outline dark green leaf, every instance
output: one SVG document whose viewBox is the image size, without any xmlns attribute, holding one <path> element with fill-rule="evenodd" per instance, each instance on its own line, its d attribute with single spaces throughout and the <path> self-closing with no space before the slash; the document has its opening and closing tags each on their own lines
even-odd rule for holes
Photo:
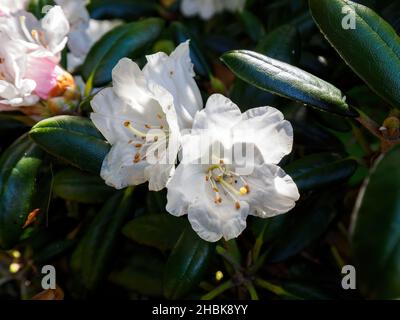
<svg viewBox="0 0 400 320">
<path fill-rule="evenodd" d="M 394 106 L 398 107 L 400 103 L 400 40 L 395 31 L 390 25 L 373 11 L 367 7 L 348 0 L 310 0 L 309 3 L 313 17 L 322 32 L 331 44 L 351 68 L 379 95 Z M 344 11 L 351 17 L 355 17 L 355 28 L 344 29 L 341 22 L 346 19 Z M 346 8 L 349 10 L 342 10 Z"/>
<path fill-rule="evenodd" d="M 149 18 L 141 21 L 121 25 L 115 28 L 104 35 L 91 49 L 82 67 L 82 74 L 86 81 L 93 81 L 93 86 L 101 86 L 106 84 L 111 81 L 111 71 L 121 58 L 129 56 L 130 57 L 136 56 L 141 49 L 150 44 L 159 36 L 164 24 L 162 20 L 157 18 Z"/>
<path fill-rule="evenodd" d="M 41 121 L 33 127 L 29 134 L 35 142 L 49 153 L 68 162 L 69 163 L 83 170 L 86 170 L 96 174 L 100 172 L 101 166 L 105 156 L 109 152 L 110 146 L 104 139 L 100 132 L 97 130 L 91 121 L 85 118 L 73 116 L 57 116 Z"/>
<path fill-rule="evenodd" d="M 83 287 L 90 292 L 98 287 L 104 279 L 113 261 L 113 255 L 115 252 L 115 248 L 123 223 L 132 211 L 133 199 L 132 195 L 133 189 L 128 187 L 124 192 L 120 192 L 111 197 L 105 204 L 99 213 L 97 214 L 75 250 L 71 259 L 71 266 L 73 270 Z"/>
<path fill-rule="evenodd" d="M 66 200 L 84 203 L 101 203 L 113 193 L 114 189 L 106 185 L 102 179 L 98 175 L 94 175 L 75 169 L 70 168 L 61 171 L 56 174 L 54 178 L 53 190 L 56 195 Z"/>
<path fill-rule="evenodd" d="M 253 41 L 257 42 L 265 34 L 265 30 L 263 25 L 261 21 L 258 18 L 258 17 L 251 12 L 247 10 L 244 10 L 240 12 L 240 17 L 247 33 Z"/>
<path fill-rule="evenodd" d="M 110 276 L 110 280 L 114 283 L 126 289 L 137 292 L 143 295 L 150 296 L 162 296 L 163 292 L 163 278 L 162 278 L 165 262 L 156 254 L 148 250 L 139 252 L 134 252 L 132 256 L 122 268 L 114 271 Z"/>
<path fill-rule="evenodd" d="M 336 183 L 340 183 L 350 178 L 354 173 L 357 168 L 357 161 L 350 159 L 343 159 L 336 155 L 327 153 L 320 154 L 311 155 L 299 160 L 295 161 L 284 167 L 285 171 L 293 178 L 301 192 L 328 186 Z"/>
<path fill-rule="evenodd" d="M 115 0 L 111 1 L 107 0 L 91 0 L 88 6 L 88 10 L 89 10 L 92 18 L 97 19 L 112 19 L 119 18 L 129 20 L 142 17 L 155 11 L 158 4 L 156 0 Z"/>
<path fill-rule="evenodd" d="M 272 58 L 292 64 L 297 63 L 300 43 L 299 37 L 296 28 L 290 25 L 283 25 L 283 26 L 274 30 L 263 37 L 257 45 L 255 50 L 259 53 L 270 56 Z M 270 105 L 274 105 L 274 101 L 277 97 L 270 93 L 253 86 L 238 78 L 236 78 L 231 93 L 231 99 L 243 109 L 247 109 L 260 106 Z"/>
<path fill-rule="evenodd" d="M 383 157 L 369 178 L 369 182 L 360 193 L 353 219 L 352 246 L 358 281 L 360 289 L 371 299 L 392 299 L 400 297 L 400 168 L 399 164 L 400 154 L 400 145 Z"/>
<path fill-rule="evenodd" d="M 164 296 L 168 299 L 174 299 L 185 298 L 188 293 L 199 283 L 207 268 L 211 257 L 214 252 L 215 244 L 202 240 L 189 226 L 181 236 L 171 253 L 164 271 Z"/>
<path fill-rule="evenodd" d="M 307 72 L 288 64 L 251 51 L 243 50 L 236 50 L 224 54 L 221 58 L 224 63 L 240 78 L 261 89 L 292 99 L 328 112 L 330 112 L 345 116 L 356 116 L 355 111 L 351 110 L 345 101 L 345 98 L 339 89 L 319 78 Z"/>
<path fill-rule="evenodd" d="M 148 214 L 137 217 L 126 224 L 122 231 L 125 236 L 138 243 L 164 250 L 172 249 L 185 228 L 187 220 L 175 217 L 167 213 L 161 214 Z"/>
<path fill-rule="evenodd" d="M 279 230 L 275 231 L 278 237 L 269 246 L 267 260 L 276 262 L 284 260 L 300 252 L 321 236 L 325 232 L 337 213 L 337 196 L 338 190 L 334 196 L 329 192 L 317 195 L 311 198 L 304 204 L 295 208 L 294 210 L 286 214 L 272 218 L 282 220 Z"/>
<path fill-rule="evenodd" d="M 49 177 L 43 169 L 42 171 L 44 153 L 26 134 L 13 143 L 2 155 L 0 159 L 0 247 L 9 249 L 15 245 L 21 238 L 25 231 L 24 225 L 27 220 L 29 213 L 36 209 L 39 209 L 36 219 L 42 218 L 45 212 L 46 207 L 46 203 L 49 198 Z M 29 225 L 34 227 L 34 224 Z"/>
</svg>

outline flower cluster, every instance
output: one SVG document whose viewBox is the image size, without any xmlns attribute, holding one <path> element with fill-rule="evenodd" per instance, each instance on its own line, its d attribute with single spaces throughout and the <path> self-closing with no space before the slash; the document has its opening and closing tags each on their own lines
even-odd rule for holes
<svg viewBox="0 0 400 320">
<path fill-rule="evenodd" d="M 182 0 L 181 5 L 181 9 L 182 13 L 186 16 L 192 16 L 199 15 L 202 19 L 207 20 L 216 14 L 226 10 L 233 12 L 238 11 L 243 9 L 246 1 L 244 0 Z"/>
<path fill-rule="evenodd" d="M 13 111 L 18 110 L 35 118 L 40 118 L 47 114 L 54 114 L 66 112 L 65 107 L 70 105 L 69 101 L 74 101 L 80 96 L 76 84 L 79 79 L 75 79 L 61 65 L 61 53 L 68 45 L 68 70 L 72 71 L 82 63 L 94 42 L 106 32 L 115 26 L 120 21 L 97 21 L 89 18 L 85 0 L 70 1 L 66 0 L 55 0 L 56 6 L 44 7 L 45 16 L 40 21 L 30 13 L 25 10 L 28 4 L 26 0 L 7 1 L 7 0 L 0 3 L 0 41 L 2 45 L 0 49 L 0 111 Z"/>
<path fill-rule="evenodd" d="M 102 165 L 101 174 L 106 183 L 118 189 L 148 181 L 150 190 L 160 190 L 166 187 L 168 191 L 167 211 L 176 216 L 187 215 L 192 227 L 200 237 L 208 241 L 216 241 L 223 237 L 227 240 L 237 237 L 245 228 L 247 216 L 270 217 L 287 212 L 294 207 L 299 195 L 296 184 L 278 165 L 282 158 L 292 151 L 293 131 L 290 123 L 285 120 L 281 112 L 272 107 L 255 108 L 243 113 L 232 101 L 220 94 L 210 95 L 204 109 L 200 91 L 194 79 L 193 65 L 190 59 L 189 41 L 179 45 L 170 56 L 160 52 L 147 57 L 147 63 L 142 69 L 134 62 L 124 57 L 112 72 L 113 86 L 100 91 L 92 101 L 93 112 L 90 118 L 112 146 Z"/>
</svg>

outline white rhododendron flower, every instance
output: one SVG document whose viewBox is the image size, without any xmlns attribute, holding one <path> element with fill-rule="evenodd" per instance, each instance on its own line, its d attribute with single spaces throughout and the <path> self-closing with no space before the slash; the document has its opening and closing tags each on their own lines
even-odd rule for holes
<svg viewBox="0 0 400 320">
<path fill-rule="evenodd" d="M 179 150 L 180 140 L 180 123 L 190 125 L 189 121 L 200 108 L 202 103 L 199 90 L 193 79 L 188 79 L 188 75 L 194 76 L 192 64 L 189 57 L 189 44 L 185 42 L 179 46 L 169 57 L 162 53 L 158 53 L 147 57 L 148 62 L 142 71 L 136 63 L 126 58 L 122 59 L 112 71 L 113 87 L 102 90 L 92 101 L 93 112 L 90 118 L 112 146 L 102 165 L 101 174 L 106 183 L 119 189 L 131 185 L 136 185 L 149 181 L 149 190 L 158 190 L 163 189 L 174 170 L 176 157 Z"/>
<path fill-rule="evenodd" d="M 239 109 L 228 99 L 220 95 L 212 95 L 207 103 L 206 108 L 197 114 L 194 121 L 192 134 L 182 137 L 183 158 L 167 186 L 168 190 L 167 211 L 176 216 L 187 214 L 193 228 L 202 239 L 209 241 L 217 241 L 222 237 L 228 240 L 236 237 L 245 229 L 247 215 L 253 215 L 265 218 L 288 212 L 299 198 L 299 194 L 296 184 L 277 164 L 285 154 L 290 153 L 293 139 L 292 128 L 279 111 L 271 107 L 256 108 L 241 114 Z"/>
<path fill-rule="evenodd" d="M 101 38 L 106 33 L 123 22 L 119 20 L 99 20 L 91 19 L 88 11 L 86 7 L 88 0 L 55 0 L 56 3 L 61 6 L 70 24 L 71 28 L 70 32 L 68 35 L 68 47 L 70 51 L 68 55 L 68 70 L 72 71 L 78 66 L 82 64 L 87 54 L 95 42 Z"/>
<path fill-rule="evenodd" d="M 216 14 L 226 10 L 233 12 L 243 10 L 246 0 L 182 0 L 181 5 L 181 9 L 182 13 L 186 16 L 192 16 L 199 15 L 202 19 L 207 20 Z"/>
<path fill-rule="evenodd" d="M 40 22 L 30 13 L 19 11 L 8 16 L 0 17 L 0 67 L 0 110 L 11 110 L 16 107 L 34 105 L 40 98 L 46 99 L 51 95 L 57 95 L 61 89 L 73 82 L 73 78 L 58 66 L 61 58 L 60 53 L 66 45 L 69 26 L 61 8 L 57 6 L 51 9 Z"/>
<path fill-rule="evenodd" d="M 1 0 L 0 3 L 0 16 L 10 15 L 11 14 L 20 10 L 24 10 L 28 2 L 28 0 Z"/>
<path fill-rule="evenodd" d="M 278 164 L 283 157 L 291 152 L 293 143 L 293 130 L 290 122 L 286 121 L 282 113 L 274 107 L 260 107 L 250 109 L 243 113 L 231 100 L 220 94 L 214 94 L 209 97 L 205 108 L 197 113 L 193 125 L 191 132 L 190 143 L 183 150 L 183 158 L 189 161 L 193 160 L 206 151 L 208 147 L 209 142 L 216 137 L 226 148 L 230 148 L 233 144 L 243 142 L 255 144 L 261 152 L 265 162 L 273 164 Z"/>
</svg>

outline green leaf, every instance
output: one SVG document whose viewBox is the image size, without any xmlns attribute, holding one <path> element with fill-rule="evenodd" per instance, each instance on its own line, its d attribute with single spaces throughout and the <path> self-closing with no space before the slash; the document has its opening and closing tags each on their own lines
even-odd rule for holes
<svg viewBox="0 0 400 320">
<path fill-rule="evenodd" d="M 245 81 L 259 88 L 278 95 L 295 100 L 322 110 L 345 116 L 355 116 L 358 114 L 349 108 L 341 91 L 332 85 L 317 77 L 307 72 L 288 64 L 251 51 L 243 50 L 235 50 L 224 54 L 221 58 L 224 63 L 239 77 Z"/>
<path fill-rule="evenodd" d="M 176 244 L 169 257 L 164 272 L 164 296 L 168 299 L 175 299 L 184 298 L 201 280 L 208 266 L 213 253 L 214 253 L 215 244 L 202 240 L 189 226 L 183 233 Z"/>
<path fill-rule="evenodd" d="M 274 231 L 277 237 L 272 243 L 267 241 L 269 244 L 267 260 L 275 262 L 282 261 L 300 252 L 309 246 L 313 242 L 325 233 L 331 223 L 338 212 L 337 204 L 338 192 L 336 189 L 333 196 L 331 192 L 326 192 L 322 194 L 318 194 L 310 198 L 306 203 L 295 208 L 292 212 L 272 218 L 278 220 L 282 220 L 278 225 L 278 230 Z M 266 233 L 269 233 L 267 228 Z"/>
<path fill-rule="evenodd" d="M 82 67 L 82 74 L 85 80 L 93 79 L 93 86 L 98 87 L 106 84 L 111 81 L 111 71 L 121 58 L 126 57 L 135 57 L 147 45 L 151 44 L 159 35 L 162 30 L 164 24 L 162 20 L 157 18 L 149 18 L 141 21 L 121 25 L 115 28 L 104 35 L 90 50 Z"/>
<path fill-rule="evenodd" d="M 182 233 L 186 225 L 187 219 L 181 219 L 173 216 L 168 213 L 164 213 L 162 214 L 148 214 L 137 217 L 126 224 L 122 231 L 125 236 L 138 243 L 163 250 L 172 249 Z"/>
<path fill-rule="evenodd" d="M 40 249 L 41 250 L 34 251 L 34 254 L 33 259 L 37 265 L 41 265 L 45 264 L 58 257 L 64 254 L 71 249 L 76 242 L 75 240 L 71 239 L 63 239 L 51 242 L 46 246 L 45 247 Z"/>
<path fill-rule="evenodd" d="M 265 35 L 259 42 L 256 47 L 255 51 L 262 54 L 267 55 L 275 59 L 292 64 L 297 63 L 300 46 L 300 42 L 298 33 L 295 27 L 290 25 L 284 25 Z M 277 97 L 270 93 L 253 86 L 238 78 L 236 78 L 231 93 L 231 99 L 243 109 L 247 109 L 260 106 L 273 105 Z"/>
<path fill-rule="evenodd" d="M 241 20 L 248 35 L 252 40 L 256 42 L 260 40 L 263 35 L 265 34 L 265 30 L 263 25 L 261 21 L 258 18 L 258 17 L 251 12 L 247 10 L 244 10 L 239 13 L 240 17 Z"/>
<path fill-rule="evenodd" d="M 53 190 L 56 195 L 66 200 L 79 202 L 82 203 L 101 203 L 113 193 L 115 189 L 105 185 L 104 181 L 98 175 L 94 175 L 72 168 L 68 168 L 57 173 L 54 178 Z"/>
<path fill-rule="evenodd" d="M 353 175 L 357 168 L 357 161 L 350 159 L 343 159 L 338 155 L 326 153 L 321 153 L 308 156 L 299 160 L 295 161 L 284 167 L 286 173 L 292 177 L 301 192 L 324 187 L 345 181 Z"/>
<path fill-rule="evenodd" d="M 290 64 L 294 64 L 298 61 L 299 57 L 300 49 L 301 42 L 299 38 L 299 34 L 295 26 L 288 24 L 286 24 L 273 30 L 261 38 L 256 47 L 255 51 L 261 54 L 266 55 L 274 59 Z"/>
<path fill-rule="evenodd" d="M 371 299 L 394 299 L 400 297 L 400 168 L 399 164 L 400 154 L 400 146 L 397 147 L 384 156 L 377 164 L 369 179 L 369 183 L 361 190 L 353 218 L 354 223 L 352 227 L 353 231 L 351 237 L 353 256 L 357 272 L 357 279 L 358 287 Z"/>
<path fill-rule="evenodd" d="M 103 161 L 111 146 L 106 142 L 101 134 L 89 119 L 75 116 L 57 116 L 48 119 L 42 120 L 32 128 L 29 134 L 32 139 L 40 146 L 49 153 L 83 170 L 89 171 L 98 175 Z"/>
<path fill-rule="evenodd" d="M 122 192 L 117 193 L 108 200 L 100 211 L 95 217 L 84 234 L 72 256 L 71 261 L 71 267 L 79 279 L 79 281 L 88 292 L 93 291 L 99 286 L 106 276 L 113 261 L 113 256 L 122 225 L 132 211 L 133 201 L 132 193 L 133 189 L 129 188 Z"/>
<path fill-rule="evenodd" d="M 123 267 L 117 269 L 110 274 L 110 279 L 113 283 L 131 291 L 134 291 L 146 296 L 151 296 L 160 297 L 163 293 L 163 279 L 162 277 L 165 266 L 165 262 L 156 254 L 148 250 L 144 251 L 134 252 L 129 260 L 125 263 Z"/>
<path fill-rule="evenodd" d="M 140 18 L 147 14 L 151 14 L 155 11 L 158 4 L 156 0 L 115 0 L 111 1 L 107 0 L 91 0 L 88 6 L 91 18 L 100 20 L 113 18 L 128 19 Z"/>
<path fill-rule="evenodd" d="M 360 4 L 346 0 L 310 0 L 309 3 L 313 17 L 321 31 L 331 44 L 350 67 L 356 73 L 379 95 L 394 106 L 398 107 L 400 103 L 400 40 L 395 31 L 387 22 L 380 17 L 372 10 Z M 342 12 L 343 8 L 348 8 L 345 12 L 356 19 L 355 29 L 343 29 L 342 22 L 346 15 Z"/>
<path fill-rule="evenodd" d="M 49 177 L 43 169 L 42 171 L 44 153 L 36 144 L 31 141 L 27 135 L 23 135 L 12 144 L 2 155 L 0 159 L 0 248 L 9 249 L 16 245 L 21 238 L 25 231 L 24 225 L 27 220 L 29 213 L 36 209 L 40 209 L 37 219 L 43 217 L 46 207 L 46 203 L 49 198 Z"/>
<path fill-rule="evenodd" d="M 211 77 L 211 70 L 207 62 L 207 61 L 199 47 L 199 46 L 194 36 L 182 23 L 178 22 L 174 22 L 171 24 L 171 28 L 175 36 L 177 43 L 181 43 L 187 41 L 185 40 L 190 40 L 190 53 L 191 59 L 194 65 L 195 72 L 202 76 L 207 77 Z"/>
</svg>

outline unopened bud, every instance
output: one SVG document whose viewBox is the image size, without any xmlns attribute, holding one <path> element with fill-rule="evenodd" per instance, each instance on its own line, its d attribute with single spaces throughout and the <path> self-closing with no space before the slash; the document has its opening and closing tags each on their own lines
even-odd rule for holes
<svg viewBox="0 0 400 320">
<path fill-rule="evenodd" d="M 391 117 L 386 118 L 381 128 L 380 129 L 381 132 L 384 137 L 385 138 L 389 140 L 395 140 L 400 138 L 400 120 L 398 117 L 394 116 L 389 116 Z"/>
</svg>

